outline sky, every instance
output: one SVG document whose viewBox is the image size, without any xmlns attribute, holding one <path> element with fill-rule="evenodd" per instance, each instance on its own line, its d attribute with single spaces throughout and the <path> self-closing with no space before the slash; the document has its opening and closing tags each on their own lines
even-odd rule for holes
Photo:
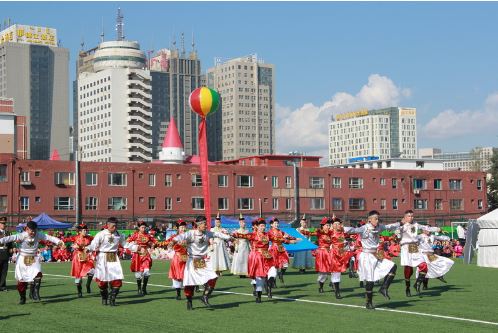
<svg viewBox="0 0 498 333">
<path fill-rule="evenodd" d="M 467 151 L 476 146 L 498 146 L 498 3 L 494 2 L 380 2 L 129 2 L 0 2 L 0 22 L 9 17 L 14 23 L 54 27 L 63 46 L 70 50 L 70 64 L 71 82 L 75 77 L 75 61 L 83 40 L 87 50 L 98 44 L 103 25 L 106 40 L 116 39 L 115 24 L 117 8 L 122 8 L 126 40 L 138 40 L 143 51 L 168 48 L 175 35 L 179 46 L 180 33 L 184 32 L 187 53 L 190 49 L 193 32 L 203 71 L 213 66 L 215 57 L 226 59 L 255 54 L 266 62 L 275 64 L 276 129 L 277 153 L 297 151 L 328 157 L 328 124 L 332 115 L 357 109 L 396 106 L 417 108 L 418 147 L 437 147 L 447 151 Z"/>
</svg>

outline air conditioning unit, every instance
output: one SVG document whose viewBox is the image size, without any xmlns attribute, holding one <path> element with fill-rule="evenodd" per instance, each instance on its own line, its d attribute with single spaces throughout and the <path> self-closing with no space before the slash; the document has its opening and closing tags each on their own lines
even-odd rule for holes
<svg viewBox="0 0 498 333">
<path fill-rule="evenodd" d="M 27 180 L 28 181 L 22 181 L 19 183 L 23 186 L 30 186 L 32 185 L 31 181 Z"/>
<path fill-rule="evenodd" d="M 415 195 L 420 195 L 420 190 L 418 189 L 414 189 L 413 192 Z"/>
</svg>

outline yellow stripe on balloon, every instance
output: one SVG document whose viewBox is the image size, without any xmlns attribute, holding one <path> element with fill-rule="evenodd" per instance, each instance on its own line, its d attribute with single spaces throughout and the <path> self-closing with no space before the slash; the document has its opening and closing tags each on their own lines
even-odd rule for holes
<svg viewBox="0 0 498 333">
<path fill-rule="evenodd" d="M 202 113 L 203 113 L 205 117 L 209 112 L 212 106 L 212 97 L 211 92 L 208 88 L 204 87 L 202 87 L 200 93 L 200 102 Z"/>
</svg>

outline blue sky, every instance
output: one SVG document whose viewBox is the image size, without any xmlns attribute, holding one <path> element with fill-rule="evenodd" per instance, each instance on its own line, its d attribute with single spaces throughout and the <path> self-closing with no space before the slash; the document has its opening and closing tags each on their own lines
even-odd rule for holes
<svg viewBox="0 0 498 333">
<path fill-rule="evenodd" d="M 476 146 L 498 146 L 498 3 L 438 3 L 280 2 L 0 2 L 1 19 L 10 17 L 13 22 L 54 27 L 63 46 L 71 50 L 71 79 L 74 79 L 74 62 L 83 37 L 86 49 L 98 44 L 103 18 L 106 40 L 115 38 L 115 20 L 117 8 L 121 7 L 125 15 L 125 38 L 139 41 L 143 50 L 169 47 L 172 34 L 185 32 L 187 49 L 190 50 L 191 34 L 195 33 L 196 45 L 204 70 L 212 66 L 214 57 L 231 58 L 255 53 L 266 62 L 276 65 L 277 145 L 279 152 L 298 150 L 327 156 L 327 125 L 330 115 L 363 107 L 373 108 L 395 105 L 416 107 L 418 114 L 418 147 L 439 147 L 447 151 L 464 151 Z"/>
</svg>

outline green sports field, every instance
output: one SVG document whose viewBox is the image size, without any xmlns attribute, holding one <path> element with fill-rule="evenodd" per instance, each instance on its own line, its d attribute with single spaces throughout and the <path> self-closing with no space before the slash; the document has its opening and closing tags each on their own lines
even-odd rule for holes
<svg viewBox="0 0 498 333">
<path fill-rule="evenodd" d="M 224 274 L 218 281 L 217 288 L 211 299 L 212 309 L 205 308 L 196 295 L 193 311 L 187 312 L 183 295 L 181 302 L 174 299 L 176 294 L 167 278 L 168 262 L 155 260 L 149 286 L 149 295 L 142 297 L 136 295 L 134 276 L 129 271 L 129 262 L 124 261 L 125 283 L 118 298 L 118 307 L 102 307 L 97 286 L 92 283 L 92 293 L 78 300 L 72 278 L 68 277 L 70 263 L 48 263 L 43 265 L 44 275 L 41 292 L 42 301 L 38 303 L 29 302 L 24 306 L 17 305 L 18 299 L 13 273 L 14 265 L 9 265 L 9 291 L 0 293 L 0 332 L 165 332 L 173 330 L 177 332 L 292 332 L 442 332 L 447 331 L 468 332 L 498 332 L 498 270 L 462 264 L 461 259 L 456 259 L 456 263 L 446 277 L 448 285 L 436 280 L 430 280 L 429 287 L 420 298 L 416 296 L 408 298 L 404 295 L 404 283 L 401 268 L 390 290 L 391 301 L 386 301 L 379 293 L 374 294 L 375 311 L 364 309 L 363 291 L 358 285 L 358 280 L 342 275 L 343 300 L 336 300 L 332 293 L 318 294 L 315 273 L 300 274 L 291 268 L 285 276 L 287 286 L 276 289 L 272 301 L 264 298 L 262 304 L 255 304 L 249 280 Z"/>
</svg>

